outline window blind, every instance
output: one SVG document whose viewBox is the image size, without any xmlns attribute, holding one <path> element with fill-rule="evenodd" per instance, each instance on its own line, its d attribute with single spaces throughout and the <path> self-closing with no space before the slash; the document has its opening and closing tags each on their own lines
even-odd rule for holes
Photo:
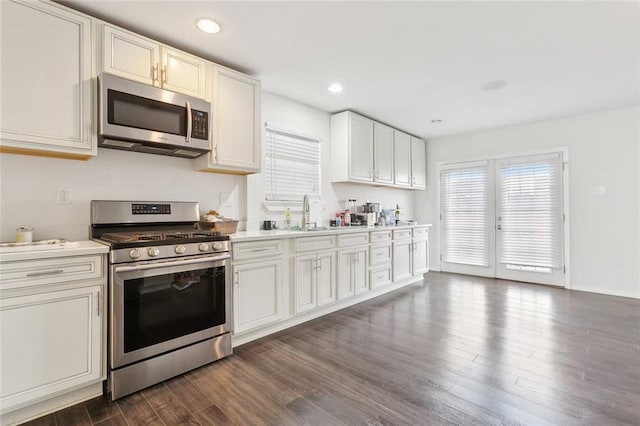
<svg viewBox="0 0 640 426">
<path fill-rule="evenodd" d="M 549 156 L 505 159 L 500 161 L 498 171 L 499 178 L 497 222 L 500 227 L 501 251 L 500 262 L 508 266 L 541 267 L 532 269 L 541 272 L 552 272 L 548 268 L 559 268 L 562 260 L 562 201 L 563 197 L 562 186 L 562 158 L 560 154 Z"/>
<path fill-rule="evenodd" d="M 265 191 L 267 200 L 278 201 L 301 201 L 304 195 L 315 196 L 320 196 L 320 139 L 303 135 L 295 131 L 285 129 L 272 123 L 266 123 L 267 136 L 265 146 L 266 155 L 264 168 L 265 176 Z"/>
<path fill-rule="evenodd" d="M 464 165 L 457 165 L 453 168 L 441 170 L 441 196 L 443 251 L 443 261 L 447 262 L 478 266 L 489 266 L 489 234 L 488 175 L 488 166 L 486 162 Z"/>
</svg>

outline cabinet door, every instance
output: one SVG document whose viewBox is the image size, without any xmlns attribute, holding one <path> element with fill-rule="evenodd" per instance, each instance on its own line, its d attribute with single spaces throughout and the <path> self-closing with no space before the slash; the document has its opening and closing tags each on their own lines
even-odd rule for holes
<svg viewBox="0 0 640 426">
<path fill-rule="evenodd" d="M 316 278 L 316 271 L 317 267 L 316 254 L 296 257 L 295 270 L 295 308 L 297 314 L 317 307 Z"/>
<path fill-rule="evenodd" d="M 103 71 L 118 76 L 150 85 L 160 85 L 160 47 L 158 43 L 137 35 L 105 24 L 103 31 Z"/>
<path fill-rule="evenodd" d="M 361 247 L 354 250 L 355 261 L 353 263 L 353 286 L 356 294 L 360 294 L 369 291 L 369 277 L 368 270 L 369 266 L 368 251 L 368 247 Z"/>
<path fill-rule="evenodd" d="M 411 187 L 411 165 L 412 161 L 411 154 L 411 137 L 405 133 L 395 130 L 394 133 L 394 162 L 395 166 L 394 168 L 395 176 L 394 181 L 395 185 Z"/>
<path fill-rule="evenodd" d="M 353 275 L 353 262 L 355 259 L 354 252 L 351 248 L 347 250 L 342 250 L 338 252 L 338 264 L 337 283 L 338 299 L 342 299 L 353 296 L 355 293 Z"/>
<path fill-rule="evenodd" d="M 266 261 L 233 266 L 234 281 L 234 332 L 239 333 L 280 320 L 282 316 L 281 309 L 282 281 L 281 276 L 282 260 L 278 258 Z"/>
<path fill-rule="evenodd" d="M 207 62 L 203 59 L 197 57 L 178 50 L 163 46 L 162 49 L 162 68 L 160 74 L 163 88 L 169 90 L 204 99 L 206 96 L 206 70 Z"/>
<path fill-rule="evenodd" d="M 381 183 L 390 184 L 394 183 L 394 153 L 393 136 L 394 130 L 390 127 L 376 122 L 374 126 L 374 181 Z"/>
<path fill-rule="evenodd" d="M 317 279 L 317 305 L 319 306 L 336 301 L 336 259 L 335 251 L 331 253 L 317 254 L 317 269 L 316 273 Z"/>
<path fill-rule="evenodd" d="M 426 146 L 423 140 L 411 137 L 411 160 L 412 182 L 412 187 L 416 189 L 425 189 L 426 185 Z"/>
<path fill-rule="evenodd" d="M 428 272 L 428 241 L 424 240 L 420 241 L 414 241 L 413 246 L 413 257 L 412 261 L 413 275 L 417 275 L 422 274 Z"/>
<path fill-rule="evenodd" d="M 397 281 L 412 277 L 413 273 L 411 264 L 412 254 L 412 243 L 411 239 L 406 241 L 396 242 L 393 243 L 393 280 Z"/>
<path fill-rule="evenodd" d="M 365 181 L 369 182 L 373 182 L 373 134 L 374 122 L 371 120 L 352 113 L 349 113 L 349 156 L 350 160 L 349 167 L 349 176 L 351 180 Z"/>
<path fill-rule="evenodd" d="M 54 3 L 9 1 L 0 1 L 0 37 L 2 41 L 0 83 L 1 90 L 0 107 L 2 118 L 0 125 L 0 150 L 4 152 L 29 153 L 48 153 L 48 155 L 84 159 L 97 154 L 97 141 L 92 129 L 92 64 L 91 21 L 87 17 L 73 12 Z"/>
<path fill-rule="evenodd" d="M 101 377 L 102 314 L 100 304 L 101 286 L 86 287 L 5 299 L 0 301 L 1 347 L 0 367 L 2 372 L 0 381 L 1 387 L 0 405 L 4 411 L 92 381 L 98 381 Z"/>
<path fill-rule="evenodd" d="M 260 94 L 260 82 L 244 74 L 220 67 L 214 67 L 213 138 L 213 161 L 215 165 L 247 171 L 259 171 L 261 164 Z"/>
</svg>

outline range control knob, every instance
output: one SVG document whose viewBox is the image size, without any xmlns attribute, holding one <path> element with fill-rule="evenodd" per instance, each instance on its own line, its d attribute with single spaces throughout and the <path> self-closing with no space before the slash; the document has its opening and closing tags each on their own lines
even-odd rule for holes
<svg viewBox="0 0 640 426">
<path fill-rule="evenodd" d="M 158 248 L 156 247 L 150 247 L 147 252 L 150 257 L 154 257 L 158 256 L 160 252 Z"/>
<path fill-rule="evenodd" d="M 221 250 L 223 248 L 223 244 L 219 242 L 217 242 L 212 244 L 212 248 L 215 250 Z"/>
<path fill-rule="evenodd" d="M 141 252 L 137 249 L 132 249 L 129 253 L 130 258 L 135 259 L 139 258 L 141 256 Z"/>
<path fill-rule="evenodd" d="M 199 251 L 204 252 L 208 251 L 209 249 L 209 245 L 206 243 L 200 243 L 198 247 Z"/>
<path fill-rule="evenodd" d="M 185 253 L 186 249 L 187 248 L 183 245 L 177 245 L 174 250 L 176 254 L 181 254 Z"/>
</svg>

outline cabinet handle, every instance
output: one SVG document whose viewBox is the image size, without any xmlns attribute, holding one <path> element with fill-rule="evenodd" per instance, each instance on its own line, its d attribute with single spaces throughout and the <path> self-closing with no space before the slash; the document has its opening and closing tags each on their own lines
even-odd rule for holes
<svg viewBox="0 0 640 426">
<path fill-rule="evenodd" d="M 234 274 L 234 283 L 237 287 L 239 284 L 239 273 L 237 270 Z"/>
<path fill-rule="evenodd" d="M 167 81 L 167 68 L 165 64 L 162 69 L 162 83 L 166 83 Z"/>
<path fill-rule="evenodd" d="M 40 276 L 51 275 L 60 274 L 64 272 L 64 270 L 62 269 L 55 269 L 57 270 L 52 270 L 37 272 L 28 273 L 27 272 L 26 277 L 31 277 Z"/>
<path fill-rule="evenodd" d="M 192 112 L 191 108 L 190 103 L 189 101 L 185 101 L 185 106 L 187 114 L 186 121 L 187 119 L 186 128 L 187 128 L 186 133 L 186 142 L 189 143 L 191 142 L 192 128 L 193 123 L 192 120 Z"/>
<path fill-rule="evenodd" d="M 158 79 L 158 65 L 156 62 L 156 64 L 152 69 L 152 81 L 157 81 Z"/>
<path fill-rule="evenodd" d="M 97 291 L 96 294 L 96 314 L 99 318 L 100 314 L 100 291 Z"/>
<path fill-rule="evenodd" d="M 252 253 L 259 252 L 267 251 L 271 249 L 270 247 L 266 247 L 264 248 L 257 248 L 249 250 L 247 251 Z"/>
</svg>

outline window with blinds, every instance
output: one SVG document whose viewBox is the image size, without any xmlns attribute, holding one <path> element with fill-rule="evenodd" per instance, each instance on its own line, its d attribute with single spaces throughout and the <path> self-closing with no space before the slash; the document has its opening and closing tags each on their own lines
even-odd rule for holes
<svg viewBox="0 0 640 426">
<path fill-rule="evenodd" d="M 547 156 L 505 159 L 498 162 L 498 193 L 497 223 L 500 229 L 500 262 L 510 269 L 534 272 L 552 272 L 552 268 L 560 268 L 562 260 L 562 202 L 563 198 L 562 181 L 562 157 L 558 154 Z"/>
<path fill-rule="evenodd" d="M 320 184 L 321 180 L 320 167 L 320 140 L 282 127 L 272 123 L 267 123 L 266 130 L 265 153 L 265 189 L 266 199 L 270 201 L 301 201 L 305 194 L 311 196 L 320 196 Z"/>
<path fill-rule="evenodd" d="M 489 266 L 489 225 L 488 166 L 487 162 L 459 165 L 441 170 L 442 248 L 442 254 L 444 262 L 478 266 Z"/>
</svg>

